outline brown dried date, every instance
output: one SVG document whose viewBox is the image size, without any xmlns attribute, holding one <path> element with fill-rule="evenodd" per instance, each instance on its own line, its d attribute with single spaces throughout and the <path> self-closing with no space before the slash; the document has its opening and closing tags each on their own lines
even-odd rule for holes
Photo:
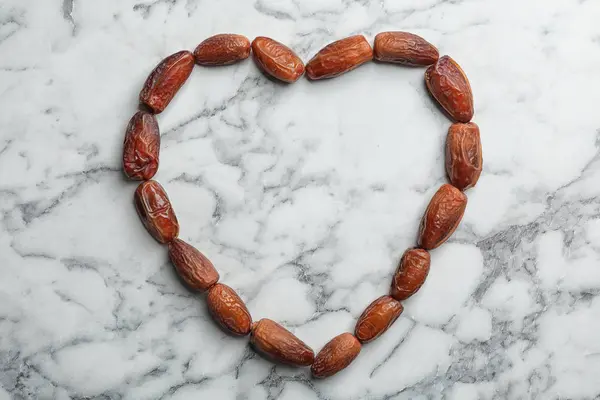
<svg viewBox="0 0 600 400">
<path fill-rule="evenodd" d="M 448 56 L 443 56 L 433 65 L 428 68 L 425 73 L 425 79 L 427 87 L 431 94 L 453 119 L 459 122 L 468 122 L 472 119 L 474 112 L 473 97 L 470 84 L 464 72 L 461 68 L 453 59 Z"/>
<path fill-rule="evenodd" d="M 352 70 L 373 58 L 373 49 L 363 35 L 357 35 L 339 40 L 329 44 L 319 51 L 309 62 L 306 67 L 307 76 L 313 80 L 332 78 Z"/>
<path fill-rule="evenodd" d="M 252 322 L 251 316 L 245 304 L 235 291 L 228 286 L 223 284 L 217 283 L 208 290 L 207 301 L 209 312 L 215 320 L 222 328 L 231 333 L 238 336 L 243 336 L 250 333 Z"/>
<path fill-rule="evenodd" d="M 449 129 L 446 144 L 446 170 L 451 183 L 460 190 L 464 190 L 474 186 L 478 180 L 482 170 L 482 153 L 479 128 L 475 123 L 470 122 L 465 124 L 461 123 L 454 123 Z"/>
<path fill-rule="evenodd" d="M 436 47 L 421 37 L 412 33 L 395 31 L 397 32 L 383 32 L 376 35 L 374 42 L 374 58 L 380 61 L 386 62 L 397 63 L 410 66 L 427 66 L 436 62 L 439 57 L 439 53 Z"/>
<path fill-rule="evenodd" d="M 207 66 L 217 66 L 228 65 L 248 58 L 250 54 L 250 40 L 244 36 L 236 34 L 219 34 L 208 38 L 198 45 L 194 52 L 195 60 L 197 64 Z"/>
<path fill-rule="evenodd" d="M 174 239 L 169 245 L 169 256 L 179 275 L 185 284 L 192 289 L 200 291 L 205 291 L 218 282 L 219 275 L 210 260 L 194 247 L 179 239 Z"/>
<path fill-rule="evenodd" d="M 134 199 L 135 207 L 142 222 L 148 231 L 155 239 L 161 243 L 167 243 L 172 241 L 178 236 L 179 230 L 179 224 L 168 197 L 162 186 L 157 182 L 153 180 L 149 180 L 141 183 L 135 191 Z"/>
<path fill-rule="evenodd" d="M 444 184 L 438 190 L 432 198 L 426 210 L 421 222 L 419 233 L 419 246 L 427 250 L 435 249 L 447 240 L 457 228 L 463 216 L 467 202 L 467 198 L 465 194 L 453 186 L 448 184 Z"/>
<path fill-rule="evenodd" d="M 147 180 L 152 178 L 158 170 L 159 160 L 160 136 L 158 124 L 154 115 L 143 111 L 138 111 L 131 119 L 127 127 L 124 141 L 123 160 L 123 170 L 127 177 L 134 180 Z"/>
<path fill-rule="evenodd" d="M 269 319 L 263 319 L 253 324 L 250 341 L 257 350 L 268 357 L 278 362 L 291 365 L 300 366 L 307 366 L 312 364 L 314 360 L 314 353 L 312 349 L 290 332 L 277 323 Z"/>
<path fill-rule="evenodd" d="M 325 345 L 317 355 L 311 367 L 311 372 L 315 378 L 325 378 L 333 375 L 345 368 L 357 357 L 361 349 L 361 344 L 351 333 L 344 333 L 335 337 Z"/>
<path fill-rule="evenodd" d="M 358 320 L 355 329 L 355 335 L 358 340 L 363 343 L 369 342 L 375 339 L 385 332 L 401 314 L 403 310 L 402 304 L 390 296 L 385 295 L 372 302 L 364 311 Z"/>
<path fill-rule="evenodd" d="M 281 43 L 266 37 L 256 37 L 253 41 L 251 46 L 254 60 L 262 71 L 271 76 L 284 82 L 291 83 L 296 81 L 304 74 L 305 68 L 301 59 L 289 48 Z"/>
<path fill-rule="evenodd" d="M 391 296 L 397 300 L 402 301 L 410 297 L 420 289 L 424 282 L 428 274 L 430 267 L 430 255 L 428 251 L 421 249 L 416 248 L 405 251 L 401 259 L 396 272 L 392 280 L 391 291 Z"/>
<path fill-rule="evenodd" d="M 148 77 L 140 94 L 140 102 L 144 104 L 148 107 L 156 114 L 161 113 L 168 105 L 181 87 L 186 81 L 192 72 L 194 64 L 194 57 L 190 51 L 181 51 L 162 60 Z"/>
</svg>

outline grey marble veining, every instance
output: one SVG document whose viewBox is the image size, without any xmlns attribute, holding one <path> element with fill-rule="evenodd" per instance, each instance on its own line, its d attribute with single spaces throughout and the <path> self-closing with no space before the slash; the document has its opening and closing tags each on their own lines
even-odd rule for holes
<svg viewBox="0 0 600 400">
<path fill-rule="evenodd" d="M 473 1 L 223 0 L 55 0 L 5 0 L 0 3 L 0 347 L 0 399 L 487 399 L 600 399 L 600 127 L 600 43 L 600 2 L 591 0 Z M 328 380 L 314 381 L 307 370 L 274 365 L 253 353 L 246 340 L 225 335 L 210 320 L 202 295 L 192 294 L 180 284 L 163 249 L 143 230 L 131 202 L 136 185 L 121 176 L 123 130 L 136 108 L 140 86 L 159 60 L 181 49 L 193 49 L 204 37 L 223 32 L 270 36 L 292 47 L 306 61 L 328 42 L 361 32 L 370 40 L 385 30 L 405 30 L 420 34 L 458 61 L 471 81 L 484 152 L 484 169 L 477 187 L 468 191 L 469 203 L 462 224 L 450 241 L 432 253 L 432 270 L 421 292 L 405 302 L 405 312 L 384 336 L 366 346 L 351 367 Z M 422 69 L 371 63 L 334 80 L 281 85 L 266 79 L 250 60 L 224 68 L 198 68 L 159 121 L 162 135 L 161 164 L 156 179 L 166 187 L 181 224 L 181 237 L 203 251 L 219 269 L 223 281 L 241 293 L 255 320 L 266 317 L 279 321 L 317 351 L 333 336 L 353 329 L 356 318 L 372 300 L 386 292 L 400 254 L 414 243 L 419 220 L 432 194 L 445 181 L 443 147 L 449 121 L 426 94 Z"/>
</svg>

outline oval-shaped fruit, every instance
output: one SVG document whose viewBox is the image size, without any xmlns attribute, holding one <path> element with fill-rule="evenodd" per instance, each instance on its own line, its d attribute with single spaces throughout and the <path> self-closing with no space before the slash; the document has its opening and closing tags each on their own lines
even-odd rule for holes
<svg viewBox="0 0 600 400">
<path fill-rule="evenodd" d="M 222 328 L 231 333 L 238 336 L 243 336 L 250 333 L 252 322 L 251 316 L 245 304 L 235 291 L 228 286 L 220 283 L 217 283 L 208 290 L 207 301 L 209 312 L 215 320 Z"/>
<path fill-rule="evenodd" d="M 290 332 L 277 323 L 269 319 L 262 319 L 253 325 L 251 335 L 250 341 L 257 350 L 272 359 L 278 362 L 298 366 L 307 366 L 312 364 L 314 360 L 314 353 L 312 349 Z"/>
<path fill-rule="evenodd" d="M 180 51 L 162 60 L 152 72 L 147 79 L 140 94 L 140 102 L 144 104 L 157 114 L 162 112 L 168 105 L 181 87 L 186 81 L 192 72 L 194 64 L 194 57 L 190 51 Z"/>
<path fill-rule="evenodd" d="M 179 230 L 179 224 L 168 197 L 162 186 L 157 182 L 153 180 L 149 180 L 141 183 L 135 191 L 134 200 L 135 207 L 142 222 L 148 231 L 155 239 L 161 243 L 167 243 L 172 241 L 178 236 Z"/>
<path fill-rule="evenodd" d="M 447 240 L 457 228 L 461 220 L 465 210 L 467 202 L 467 198 L 465 194 L 453 186 L 448 184 L 443 184 L 438 190 L 432 198 L 426 210 L 420 225 L 419 236 L 419 246 L 424 249 L 429 250 L 434 249 L 439 246 Z"/>
<path fill-rule="evenodd" d="M 427 66 L 436 62 L 439 57 L 439 53 L 436 47 L 419 36 L 408 32 L 392 31 L 394 32 L 383 32 L 376 35 L 374 42 L 374 58 L 380 61 L 386 62 L 397 63 L 410 66 Z"/>
<path fill-rule="evenodd" d="M 199 44 L 195 50 L 194 55 L 196 63 L 200 65 L 211 66 L 217 66 L 228 65 L 248 58 L 250 54 L 250 43 L 249 39 L 242 35 L 234 34 L 218 34 L 208 38 Z"/>
<path fill-rule="evenodd" d="M 200 291 L 205 291 L 218 282 L 220 276 L 210 260 L 194 247 L 179 239 L 174 239 L 169 245 L 169 256 L 176 270 L 181 278 L 188 287 Z"/>
<path fill-rule="evenodd" d="M 363 343 L 369 342 L 375 339 L 385 332 L 400 315 L 403 310 L 402 304 L 390 296 L 385 295 L 372 302 L 364 311 L 358 320 L 355 329 L 355 337 Z"/>
<path fill-rule="evenodd" d="M 344 333 L 335 337 L 325 345 L 317 355 L 311 367 L 311 372 L 315 378 L 325 378 L 333 375 L 345 368 L 357 357 L 361 349 L 361 344 L 351 333 Z"/>
<path fill-rule="evenodd" d="M 425 79 L 427 87 L 431 94 L 453 119 L 459 122 L 468 122 L 472 119 L 474 112 L 473 97 L 469 81 L 461 68 L 453 59 L 448 56 L 443 56 L 434 64 L 429 67 L 425 73 Z"/>
<path fill-rule="evenodd" d="M 406 250 L 402 257 L 392 280 L 391 291 L 391 296 L 397 300 L 402 301 L 410 297 L 420 289 L 424 282 L 428 274 L 430 267 L 430 255 L 428 251 L 422 249 L 414 248 Z"/>
<path fill-rule="evenodd" d="M 306 67 L 307 76 L 313 80 L 332 78 L 352 70 L 373 58 L 373 49 L 363 35 L 357 35 L 339 40 L 329 44 L 319 51 L 309 62 Z"/>
<path fill-rule="evenodd" d="M 138 111 L 131 119 L 127 127 L 124 141 L 123 160 L 123 170 L 127 177 L 134 180 L 147 180 L 152 178 L 158 170 L 159 160 L 160 136 L 158 124 L 154 115 L 143 111 Z"/>
<path fill-rule="evenodd" d="M 446 170 L 451 183 L 460 190 L 464 190 L 474 186 L 478 180 L 482 170 L 482 153 L 479 127 L 474 123 L 470 122 L 465 124 L 461 123 L 454 123 L 449 129 L 446 144 Z"/>
<path fill-rule="evenodd" d="M 305 68 L 301 59 L 288 47 L 270 38 L 264 37 L 256 37 L 253 41 L 251 46 L 253 57 L 258 66 L 267 74 L 275 78 L 284 82 L 291 83 L 296 81 L 304 74 Z"/>
</svg>

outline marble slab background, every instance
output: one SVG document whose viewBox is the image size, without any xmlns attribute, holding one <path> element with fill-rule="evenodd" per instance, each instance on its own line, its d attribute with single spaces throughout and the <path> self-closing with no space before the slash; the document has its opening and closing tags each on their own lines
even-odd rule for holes
<svg viewBox="0 0 600 400">
<path fill-rule="evenodd" d="M 28 399 L 589 399 L 600 398 L 600 38 L 600 2 L 591 0 L 405 0 L 250 0 L 1 0 L 0 5 L 0 368 L 1 399 Z M 123 180 L 120 168 L 123 133 L 146 75 L 161 58 L 181 49 L 193 49 L 204 37 L 223 32 L 270 36 L 292 46 L 305 61 L 328 42 L 360 32 L 370 39 L 383 30 L 407 30 L 422 35 L 461 63 L 472 83 L 484 150 L 484 170 L 478 186 L 468 192 L 469 204 L 462 225 L 449 243 L 432 252 L 432 271 L 422 291 L 405 304 L 405 313 L 382 338 L 366 346 L 350 368 L 329 380 L 311 381 L 307 370 L 275 366 L 252 353 L 244 339 L 231 338 L 218 330 L 209 318 L 201 296 L 192 295 L 177 281 L 163 249 L 146 234 L 131 205 L 135 184 Z M 167 189 L 181 223 L 181 236 L 210 256 L 225 282 L 240 291 L 256 320 L 267 316 L 283 323 L 317 350 L 336 334 L 353 329 L 355 319 L 373 299 L 386 292 L 399 255 L 414 243 L 419 220 L 431 195 L 445 181 L 442 150 L 449 122 L 425 93 L 422 70 L 372 63 L 338 79 L 315 83 L 304 80 L 289 86 L 271 83 L 250 61 L 227 68 L 199 68 L 159 121 L 162 131 L 161 167 L 156 177 Z"/>
</svg>

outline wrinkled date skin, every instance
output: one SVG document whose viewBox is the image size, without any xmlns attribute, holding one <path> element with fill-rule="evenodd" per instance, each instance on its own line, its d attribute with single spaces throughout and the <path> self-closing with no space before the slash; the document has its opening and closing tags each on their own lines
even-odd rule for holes
<svg viewBox="0 0 600 400">
<path fill-rule="evenodd" d="M 453 59 L 448 56 L 443 56 L 435 64 L 430 66 L 426 71 L 425 76 L 426 85 L 429 91 L 447 113 L 456 121 L 466 123 L 472 119 L 474 112 L 473 97 L 469 81 L 461 68 Z"/>
<path fill-rule="evenodd" d="M 482 152 L 479 127 L 473 122 L 465 124 L 461 123 L 454 123 L 449 129 L 446 144 L 446 156 L 445 160 L 447 173 L 451 183 L 460 190 L 464 190 L 475 186 L 478 180 L 482 170 Z"/>
<path fill-rule="evenodd" d="M 135 207 L 142 222 L 148 231 L 155 239 L 161 243 L 168 243 L 172 241 L 178 236 L 179 230 L 179 224 L 168 197 L 162 186 L 156 181 L 150 180 L 141 183 L 135 191 L 134 199 Z"/>
<path fill-rule="evenodd" d="M 208 290 L 207 301 L 209 312 L 215 320 L 223 329 L 232 334 L 238 336 L 243 336 L 250 333 L 252 322 L 251 316 L 245 304 L 235 291 L 228 286 L 223 284 L 217 283 Z"/>
<path fill-rule="evenodd" d="M 360 342 L 365 343 L 372 341 L 384 333 L 402 313 L 403 307 L 399 302 L 390 296 L 385 295 L 372 302 L 364 311 L 358 320 L 355 329 L 355 336 Z"/>
<path fill-rule="evenodd" d="M 194 57 L 190 51 L 181 51 L 168 57 L 161 61 L 148 77 L 140 94 L 140 102 L 146 105 L 155 114 L 161 113 L 168 105 L 181 87 L 186 81 L 192 72 L 194 64 Z"/>
<path fill-rule="evenodd" d="M 286 364 L 296 366 L 307 366 L 312 364 L 314 360 L 314 354 L 313 350 L 298 338 L 280 325 L 273 321 L 268 319 L 262 319 L 253 325 L 251 335 L 250 341 L 257 350 L 275 361 Z"/>
<path fill-rule="evenodd" d="M 393 276 L 391 288 L 391 296 L 398 301 L 402 301 L 410 297 L 420 289 L 424 282 L 429 272 L 430 266 L 430 255 L 428 251 L 416 248 L 407 250 L 403 255 L 398 266 L 397 270 Z"/>
<path fill-rule="evenodd" d="M 250 53 L 250 40 L 244 36 L 236 34 L 219 34 L 206 39 L 198 45 L 194 52 L 195 60 L 197 64 L 207 66 L 220 66 L 232 64 L 245 59 L 249 57 Z"/>
<path fill-rule="evenodd" d="M 311 372 L 315 378 L 325 378 L 333 375 L 347 367 L 358 355 L 361 349 L 361 344 L 351 333 L 344 333 L 335 337 L 325 345 L 317 355 L 311 367 Z"/>
<path fill-rule="evenodd" d="M 174 239 L 168 246 L 170 259 L 183 282 L 190 288 L 201 292 L 205 291 L 218 282 L 220 277 L 210 260 L 194 247 L 179 239 Z"/>
<path fill-rule="evenodd" d="M 446 241 L 457 228 L 463 216 L 467 203 L 467 198 L 465 194 L 450 184 L 445 184 L 440 187 L 431 200 L 422 219 L 419 232 L 419 247 L 428 250 L 435 249 Z"/>
<path fill-rule="evenodd" d="M 363 35 L 357 35 L 336 41 L 326 46 L 317 53 L 309 62 L 306 67 L 307 76 L 313 80 L 332 78 L 352 70 L 373 58 L 373 49 Z"/>
<path fill-rule="evenodd" d="M 142 111 L 138 111 L 131 119 L 127 127 L 124 141 L 123 160 L 123 170 L 127 177 L 134 180 L 146 180 L 150 179 L 156 174 L 159 164 L 160 136 L 158 124 L 156 118 L 152 114 Z"/>
<path fill-rule="evenodd" d="M 265 37 L 256 37 L 251 44 L 254 60 L 261 70 L 272 77 L 287 83 L 292 83 L 298 80 L 304 74 L 305 68 L 301 59 L 288 47 L 272 39 Z"/>
<path fill-rule="evenodd" d="M 383 62 L 397 63 L 409 66 L 427 66 L 436 62 L 439 57 L 439 53 L 436 47 L 421 37 L 407 32 L 383 32 L 376 35 L 374 42 L 374 58 Z"/>
</svg>

